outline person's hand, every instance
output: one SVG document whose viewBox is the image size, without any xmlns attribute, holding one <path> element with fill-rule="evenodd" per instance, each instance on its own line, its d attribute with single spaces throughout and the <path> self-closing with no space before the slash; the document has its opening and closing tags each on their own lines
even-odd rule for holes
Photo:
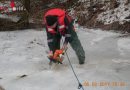
<svg viewBox="0 0 130 90">
<path fill-rule="evenodd" d="M 48 56 L 48 58 L 53 58 L 53 51 L 49 51 Z"/>
</svg>

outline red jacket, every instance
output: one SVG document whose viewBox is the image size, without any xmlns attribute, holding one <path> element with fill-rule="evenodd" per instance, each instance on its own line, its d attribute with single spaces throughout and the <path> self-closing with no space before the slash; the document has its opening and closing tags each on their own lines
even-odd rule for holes
<svg viewBox="0 0 130 90">
<path fill-rule="evenodd" d="M 66 16 L 67 16 L 67 17 L 69 20 L 70 22 L 71 19 L 66 13 L 64 10 L 56 8 L 52 9 L 51 9 L 46 12 L 44 16 L 44 21 L 46 25 L 47 29 L 48 32 L 51 33 L 55 34 L 56 33 L 54 29 L 50 28 L 46 23 L 46 21 L 45 17 L 49 15 L 53 15 L 58 16 L 59 32 L 63 33 L 61 32 L 65 32 L 64 31 L 66 27 L 64 20 Z"/>
</svg>

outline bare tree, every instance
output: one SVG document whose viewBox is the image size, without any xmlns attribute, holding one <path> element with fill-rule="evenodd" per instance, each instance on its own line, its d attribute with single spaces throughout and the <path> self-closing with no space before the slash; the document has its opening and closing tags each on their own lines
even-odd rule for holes
<svg viewBox="0 0 130 90">
<path fill-rule="evenodd" d="M 24 1 L 21 0 L 22 4 L 23 4 L 25 9 L 26 9 L 22 15 L 21 18 L 17 23 L 19 24 L 20 22 L 20 27 L 24 27 L 25 28 L 29 26 L 29 21 L 30 7 L 30 0 L 22 0 Z"/>
</svg>

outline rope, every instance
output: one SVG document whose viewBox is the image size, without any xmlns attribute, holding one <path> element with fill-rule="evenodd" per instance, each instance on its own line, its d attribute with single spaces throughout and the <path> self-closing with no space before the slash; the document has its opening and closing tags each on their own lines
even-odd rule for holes
<svg viewBox="0 0 130 90">
<path fill-rule="evenodd" d="M 79 89 L 83 88 L 81 89 L 84 90 L 84 88 L 78 78 L 78 76 L 77 76 L 75 71 L 73 67 L 69 57 L 66 50 L 65 49 L 65 53 L 69 62 L 70 66 L 75 77 L 76 78 L 79 85 L 78 84 L 78 89 Z M 63 44 L 63 40 L 62 38 L 62 42 Z M 61 34 L 61 33 L 60 32 L 60 34 Z"/>
<path fill-rule="evenodd" d="M 78 88 L 79 89 L 83 88 L 81 89 L 84 90 L 84 89 L 78 78 L 78 76 L 76 74 L 72 65 L 69 57 L 66 51 L 65 52 L 66 55 L 70 65 L 74 75 L 77 80 L 79 85 Z"/>
</svg>

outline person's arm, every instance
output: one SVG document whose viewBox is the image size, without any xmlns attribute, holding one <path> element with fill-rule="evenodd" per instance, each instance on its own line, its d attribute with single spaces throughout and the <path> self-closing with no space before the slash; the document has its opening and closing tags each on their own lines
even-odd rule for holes
<svg viewBox="0 0 130 90">
<path fill-rule="evenodd" d="M 47 40 L 48 46 L 50 51 L 54 52 L 54 43 L 53 34 L 52 34 L 47 31 L 47 27 L 46 30 L 47 36 Z"/>
<path fill-rule="evenodd" d="M 65 34 L 65 39 L 62 49 L 66 49 L 67 47 L 68 42 L 71 42 L 72 41 L 72 37 L 71 32 L 73 29 L 73 21 L 69 22 L 68 18 L 66 17 L 65 16 L 65 21 L 64 19 L 67 29 L 66 27 Z"/>
</svg>

